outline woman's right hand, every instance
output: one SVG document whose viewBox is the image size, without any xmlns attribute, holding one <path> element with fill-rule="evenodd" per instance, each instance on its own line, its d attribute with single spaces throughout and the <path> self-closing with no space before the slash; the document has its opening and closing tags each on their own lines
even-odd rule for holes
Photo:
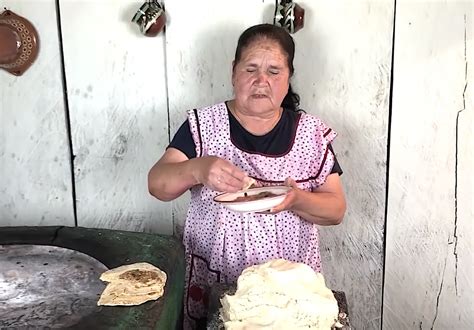
<svg viewBox="0 0 474 330">
<path fill-rule="evenodd" d="M 250 179 L 247 174 L 228 161 L 216 156 L 207 156 L 194 159 L 195 164 L 193 175 L 198 184 L 202 184 L 213 190 L 223 192 L 235 192 L 242 189 L 247 181 Z"/>
</svg>

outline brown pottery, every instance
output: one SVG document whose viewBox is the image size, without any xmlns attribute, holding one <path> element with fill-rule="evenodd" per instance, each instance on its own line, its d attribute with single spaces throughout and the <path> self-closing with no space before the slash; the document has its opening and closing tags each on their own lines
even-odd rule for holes
<svg viewBox="0 0 474 330">
<path fill-rule="evenodd" d="M 1 68 L 16 76 L 20 76 L 30 67 L 37 57 L 38 53 L 39 42 L 38 33 L 32 24 L 26 19 L 16 14 L 9 10 L 6 10 L 0 14 L 0 68 Z"/>
</svg>

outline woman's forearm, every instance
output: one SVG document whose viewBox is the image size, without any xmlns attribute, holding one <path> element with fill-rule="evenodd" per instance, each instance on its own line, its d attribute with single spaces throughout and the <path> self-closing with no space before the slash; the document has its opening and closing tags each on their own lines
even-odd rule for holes
<svg viewBox="0 0 474 330">
<path fill-rule="evenodd" d="M 295 191 L 296 195 L 291 207 L 291 210 L 307 221 L 320 225 L 336 225 L 342 222 L 346 208 L 345 197 L 337 194 L 328 192 L 309 192 L 297 189 L 299 191 Z"/>
<path fill-rule="evenodd" d="M 158 199 L 164 201 L 170 201 L 180 196 L 191 187 L 198 184 L 193 171 L 193 163 L 197 159 L 193 159 L 180 162 L 161 163 L 159 162 L 153 166 L 148 175 L 148 184 L 149 192 Z"/>
<path fill-rule="evenodd" d="M 240 190 L 249 179 L 245 172 L 226 160 L 215 156 L 207 156 L 188 159 L 186 155 L 177 149 L 169 148 L 158 162 L 151 169 L 148 176 L 148 185 L 150 194 L 163 201 L 170 201 L 180 196 L 187 190 L 195 185 L 202 184 L 214 191 L 229 192 L 234 192 Z"/>
</svg>

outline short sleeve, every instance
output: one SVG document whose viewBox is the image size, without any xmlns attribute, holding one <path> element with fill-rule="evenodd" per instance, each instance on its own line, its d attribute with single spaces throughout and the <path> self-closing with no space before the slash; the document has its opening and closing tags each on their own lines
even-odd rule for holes
<svg viewBox="0 0 474 330">
<path fill-rule="evenodd" d="M 339 176 L 343 174 L 343 171 L 339 164 L 337 159 L 335 155 L 335 153 L 331 144 L 329 144 L 328 147 L 330 151 L 331 151 L 334 156 L 334 164 L 331 171 L 331 174 L 336 173 L 340 174 L 339 175 Z"/>
<path fill-rule="evenodd" d="M 328 176 L 333 173 L 334 167 L 336 163 L 336 159 L 331 147 L 331 144 L 338 134 L 317 117 L 309 116 L 307 117 L 315 128 L 315 131 L 312 142 L 318 156 L 313 161 L 316 173 L 314 181 L 312 185 L 313 190 L 321 186 L 325 183 Z"/>
<path fill-rule="evenodd" d="M 194 140 L 193 140 L 190 128 L 189 122 L 187 119 L 180 127 L 174 136 L 167 148 L 173 147 L 179 150 L 185 154 L 189 159 L 196 158 L 196 150 Z"/>
</svg>

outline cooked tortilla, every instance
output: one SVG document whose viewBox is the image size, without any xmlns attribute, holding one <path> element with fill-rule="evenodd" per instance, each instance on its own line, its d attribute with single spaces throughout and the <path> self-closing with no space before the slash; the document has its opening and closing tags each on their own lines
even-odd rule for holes
<svg viewBox="0 0 474 330">
<path fill-rule="evenodd" d="M 145 263 L 136 263 L 134 264 L 121 266 L 107 271 L 102 274 L 100 279 L 109 283 L 103 292 L 97 304 L 109 306 L 123 306 L 138 305 L 150 300 L 155 300 L 162 296 L 164 292 L 164 288 L 167 278 L 166 273 L 151 264 Z"/>
<path fill-rule="evenodd" d="M 337 302 L 332 291 L 326 287 L 323 275 L 315 272 L 312 268 L 302 263 L 297 263 L 282 259 L 275 259 L 262 264 L 251 266 L 245 269 L 237 280 L 237 290 L 234 295 L 225 294 L 221 301 L 220 315 L 226 329 L 238 330 L 253 329 L 332 329 L 338 317 L 339 310 Z"/>
<path fill-rule="evenodd" d="M 112 283 L 107 285 L 100 298 L 97 304 L 105 306 L 128 306 L 139 305 L 150 300 L 155 300 L 159 298 L 163 295 L 164 291 L 163 286 L 152 286 L 145 291 L 137 291 L 127 285 L 127 283 L 122 282 L 116 284 Z"/>
</svg>

